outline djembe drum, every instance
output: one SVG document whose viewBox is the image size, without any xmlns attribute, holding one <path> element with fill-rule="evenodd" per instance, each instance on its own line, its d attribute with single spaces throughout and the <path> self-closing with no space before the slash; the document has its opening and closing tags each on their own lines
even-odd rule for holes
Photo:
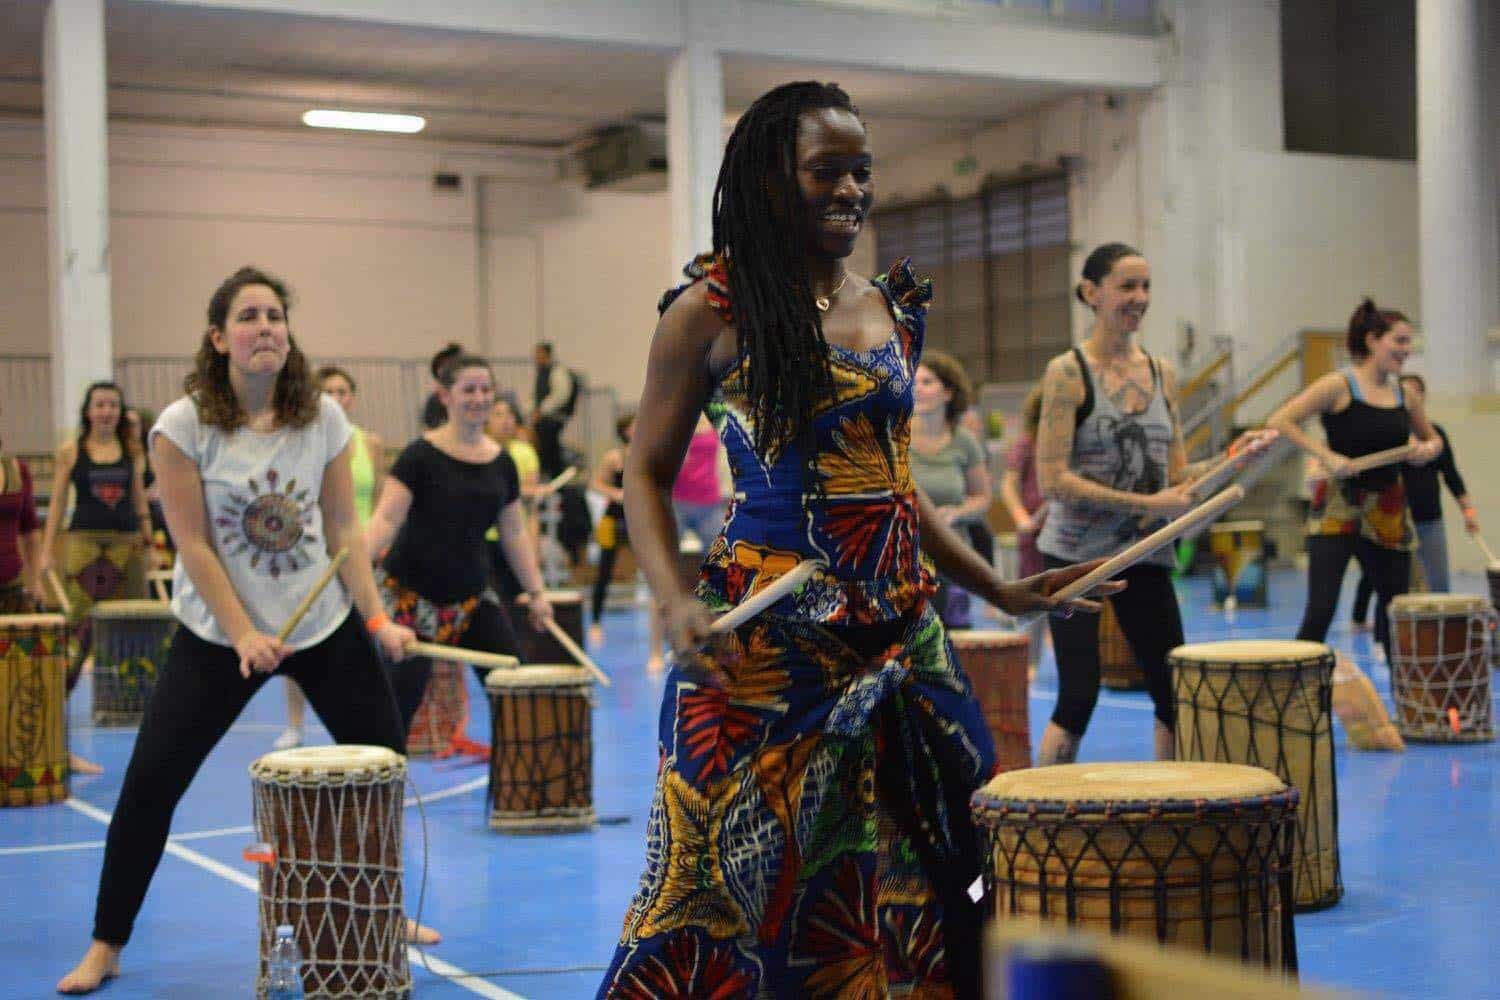
<svg viewBox="0 0 1500 1000">
<path fill-rule="evenodd" d="M 969 679 L 995 743 L 998 772 L 1031 766 L 1028 681 L 1029 641 L 1026 634 L 994 630 L 955 630 L 947 633 L 956 655 Z"/>
<path fill-rule="evenodd" d="M 460 734 L 468 715 L 468 699 L 464 677 L 465 665 L 451 661 L 433 660 L 431 667 L 431 673 L 421 701 L 409 724 L 407 738 L 407 752 L 409 756 L 427 756 L 443 754 L 451 745 L 455 736 Z"/>
<path fill-rule="evenodd" d="M 177 625 L 168 605 L 156 600 L 130 599 L 103 601 L 92 607 L 95 669 L 93 673 L 91 718 L 96 726 L 138 726 L 165 661 Z"/>
<path fill-rule="evenodd" d="M 571 663 L 573 659 L 566 649 L 547 631 L 538 632 L 531 626 L 524 600 L 512 603 L 512 618 L 519 648 L 519 658 L 523 664 Z M 550 590 L 544 594 L 554 613 L 554 621 L 581 647 L 584 643 L 584 603 L 582 593 L 572 590 Z"/>
<path fill-rule="evenodd" d="M 69 769 L 67 745 L 66 680 L 68 665 L 68 631 L 65 617 L 55 614 L 0 615 L 0 806 L 23 806 L 62 802 L 69 795 Z"/>
<path fill-rule="evenodd" d="M 559 665 L 531 665 L 490 671 L 485 683 L 492 707 L 491 765 L 488 797 L 490 804 L 489 828 L 502 833 L 556 832 L 589 829 L 596 821 L 592 791 L 592 678 L 585 668 Z"/>
<path fill-rule="evenodd" d="M 1183 645 L 1172 650 L 1167 661 L 1174 671 L 1177 707 L 1176 752 L 1177 759 L 1251 765 L 1272 771 L 1298 791 L 1295 903 L 1298 910 L 1312 910 L 1334 905 L 1342 896 L 1332 715 L 1334 653 L 1326 644 L 1302 641 L 1242 640 Z"/>
<path fill-rule="evenodd" d="M 1496 613 L 1487 599 L 1477 595 L 1451 594 L 1406 594 L 1392 600 L 1389 607 L 1391 683 L 1398 731 L 1407 739 L 1437 742 L 1474 742 L 1494 740 L 1491 697 L 1490 662 Z"/>
<path fill-rule="evenodd" d="M 271 860 L 260 867 L 260 967 L 257 982 L 258 996 L 265 996 L 267 960 L 278 924 L 292 924 L 303 961 L 303 981 L 307 997 L 409 998 L 412 987 L 406 954 L 402 870 L 402 812 L 407 768 L 405 758 L 384 747 L 342 745 L 298 748 L 266 754 L 251 764 L 256 834 L 270 847 Z"/>
<path fill-rule="evenodd" d="M 1107 598 L 1100 602 L 1103 606 L 1099 616 L 1098 633 L 1101 686 L 1117 690 L 1140 690 L 1146 688 L 1146 679 L 1144 671 L 1139 665 L 1125 635 L 1120 627 L 1111 601 Z"/>
<path fill-rule="evenodd" d="M 1143 762 L 1057 765 L 1008 772 L 992 779 L 973 796 L 974 817 L 986 834 L 989 860 L 987 883 L 1001 919 L 1075 924 L 1228 955 L 1273 969 L 1296 970 L 1296 948 L 1291 902 L 1297 792 L 1267 770 L 1239 765 L 1196 762 Z"/>
<path fill-rule="evenodd" d="M 1225 608 L 1242 607 L 1265 608 L 1267 604 L 1267 582 L 1265 570 L 1264 522 L 1259 519 L 1216 523 L 1209 530 L 1209 548 L 1215 561 L 1212 577 L 1212 600 L 1215 605 Z"/>
</svg>

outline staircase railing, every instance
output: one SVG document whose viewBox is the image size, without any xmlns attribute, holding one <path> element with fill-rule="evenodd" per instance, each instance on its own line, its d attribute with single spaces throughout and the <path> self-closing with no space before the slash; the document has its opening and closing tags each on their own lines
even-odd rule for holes
<svg viewBox="0 0 1500 1000">
<path fill-rule="evenodd" d="M 1303 355 L 1303 331 L 1297 331 L 1282 338 L 1272 350 L 1268 351 L 1248 374 L 1244 385 L 1221 394 L 1215 405 L 1207 406 L 1183 420 L 1184 441 L 1188 455 L 1192 457 L 1216 450 L 1226 444 L 1234 429 L 1236 412 L 1248 401 L 1294 365 L 1300 365 Z"/>
</svg>

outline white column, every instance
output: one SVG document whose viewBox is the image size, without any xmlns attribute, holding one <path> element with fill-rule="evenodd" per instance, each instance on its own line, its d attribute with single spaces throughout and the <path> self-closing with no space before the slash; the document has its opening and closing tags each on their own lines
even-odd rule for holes
<svg viewBox="0 0 1500 1000">
<path fill-rule="evenodd" d="M 1464 394 L 1490 391 L 1494 385 L 1485 337 L 1500 321 L 1500 295 L 1495 286 L 1495 261 L 1500 258 L 1500 233 L 1497 229 L 1495 168 L 1486 104 L 1485 27 L 1481 7 L 1486 0 L 1419 0 L 1417 7 L 1417 48 L 1421 325 L 1426 342 L 1425 361 L 1433 393 Z"/>
<path fill-rule="evenodd" d="M 90 381 L 110 377 L 113 369 L 110 280 L 106 86 L 103 0 L 52 0 L 46 16 L 43 41 L 44 101 L 47 171 L 52 392 L 55 437 L 73 427 L 83 391 Z"/>
<path fill-rule="evenodd" d="M 669 279 L 674 284 L 680 281 L 680 268 L 695 254 L 712 248 L 712 196 L 723 151 L 724 87 L 721 60 L 718 52 L 708 43 L 693 41 L 674 57 L 667 77 L 667 115 L 672 264 Z"/>
</svg>

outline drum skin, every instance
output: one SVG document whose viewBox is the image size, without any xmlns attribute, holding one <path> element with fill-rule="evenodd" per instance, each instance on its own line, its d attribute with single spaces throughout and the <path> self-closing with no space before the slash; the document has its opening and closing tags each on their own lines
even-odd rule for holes
<svg viewBox="0 0 1500 1000">
<path fill-rule="evenodd" d="M 1179 760 L 1213 761 L 1264 767 L 1299 791 L 1296 869 L 1296 909 L 1318 910 L 1337 903 L 1343 894 L 1338 836 L 1337 792 L 1332 721 L 1332 674 L 1335 662 L 1333 651 L 1324 644 L 1298 641 L 1243 640 L 1184 645 L 1172 650 L 1167 659 L 1173 671 L 1177 705 L 1176 755 Z"/>
</svg>

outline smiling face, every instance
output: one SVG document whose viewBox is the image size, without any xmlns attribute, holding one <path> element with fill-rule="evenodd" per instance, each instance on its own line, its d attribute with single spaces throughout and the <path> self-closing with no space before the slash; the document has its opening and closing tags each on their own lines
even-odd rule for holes
<svg viewBox="0 0 1500 1000">
<path fill-rule="evenodd" d="M 851 254 L 863 224 L 873 205 L 872 158 L 864 126 L 856 115 L 840 108 L 827 108 L 802 114 L 796 144 L 796 176 L 803 215 L 808 231 L 808 252 L 812 257 L 843 259 Z"/>
<path fill-rule="evenodd" d="M 1399 375 L 1412 351 L 1413 345 L 1413 329 L 1409 323 L 1402 321 L 1397 321 L 1381 335 L 1367 334 L 1365 340 L 1369 353 L 1377 371 L 1385 375 Z"/>
<path fill-rule="evenodd" d="M 494 408 L 494 391 L 492 374 L 487 368 L 475 366 L 461 369 L 454 374 L 452 385 L 438 388 L 439 398 L 446 407 L 450 421 L 481 428 L 487 423 Z"/>
<path fill-rule="evenodd" d="M 352 415 L 355 398 L 355 390 L 343 375 L 334 374 L 328 376 L 323 380 L 321 388 L 324 393 L 334 399 L 348 415 Z"/>
<path fill-rule="evenodd" d="M 230 302 L 223 329 L 214 326 L 210 331 L 214 349 L 227 356 L 231 367 L 247 375 L 276 375 L 285 364 L 290 348 L 290 337 L 284 305 L 275 291 L 267 285 L 251 284 L 241 288 Z"/>
<path fill-rule="evenodd" d="M 931 369 L 924 365 L 919 365 L 913 385 L 915 412 L 922 415 L 929 415 L 935 413 L 943 413 L 954 394 Z"/>
<path fill-rule="evenodd" d="M 101 436 L 106 437 L 115 435 L 122 416 L 122 401 L 120 393 L 113 389 L 101 387 L 93 389 L 87 402 L 85 411 L 88 425 L 92 431 Z"/>
<path fill-rule="evenodd" d="M 1109 329 L 1126 334 L 1137 332 L 1150 305 L 1151 293 L 1150 265 L 1143 257 L 1131 255 L 1119 258 L 1101 281 L 1096 283 L 1084 278 L 1082 289 L 1085 300 L 1094 309 L 1097 319 Z"/>
</svg>

